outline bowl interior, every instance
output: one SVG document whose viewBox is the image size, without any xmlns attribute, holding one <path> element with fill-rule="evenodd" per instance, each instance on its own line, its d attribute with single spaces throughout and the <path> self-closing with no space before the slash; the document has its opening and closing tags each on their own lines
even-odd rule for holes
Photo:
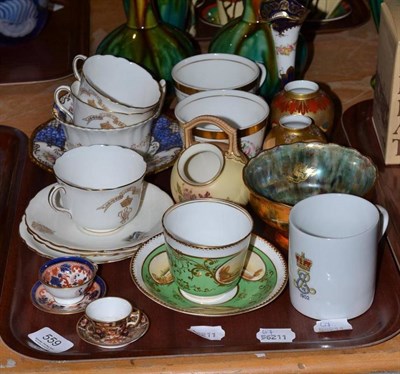
<svg viewBox="0 0 400 374">
<path fill-rule="evenodd" d="M 91 267 L 86 264 L 75 261 L 63 261 L 65 262 L 56 263 L 49 266 L 44 269 L 41 274 L 41 281 L 45 284 L 52 287 L 59 288 L 69 288 L 78 287 L 92 280 L 95 275 L 95 271 Z"/>
<path fill-rule="evenodd" d="M 287 145 L 282 145 L 262 152 L 256 157 L 250 160 L 244 170 L 243 178 L 246 184 L 251 191 L 265 198 L 278 202 L 293 205 L 305 198 L 313 195 L 325 193 L 346 193 L 363 196 L 371 190 L 375 183 L 377 172 L 376 168 L 372 161 L 354 149 L 345 147 L 332 143 L 328 144 L 314 143 L 295 143 Z"/>
</svg>

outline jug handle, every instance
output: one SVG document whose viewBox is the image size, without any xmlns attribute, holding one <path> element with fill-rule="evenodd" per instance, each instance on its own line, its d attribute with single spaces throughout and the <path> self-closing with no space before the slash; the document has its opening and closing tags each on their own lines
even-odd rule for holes
<svg viewBox="0 0 400 374">
<path fill-rule="evenodd" d="M 184 124 L 183 127 L 185 143 L 185 149 L 196 143 L 194 139 L 193 130 L 195 128 L 201 124 L 212 124 L 216 126 L 226 133 L 228 137 L 228 149 L 227 154 L 236 158 L 245 163 L 247 162 L 247 156 L 240 150 L 238 145 L 237 130 L 229 125 L 229 124 L 220 118 L 215 116 L 209 115 L 201 115 Z"/>
</svg>

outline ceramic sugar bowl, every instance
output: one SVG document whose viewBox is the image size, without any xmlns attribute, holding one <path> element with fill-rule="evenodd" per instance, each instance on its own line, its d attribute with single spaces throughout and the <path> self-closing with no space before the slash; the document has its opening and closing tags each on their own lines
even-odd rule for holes
<svg viewBox="0 0 400 374">
<path fill-rule="evenodd" d="M 334 125 L 334 116 L 335 110 L 333 101 L 326 92 L 321 89 L 317 83 L 306 80 L 297 80 L 287 83 L 284 87 L 284 89 L 275 95 L 271 103 L 271 114 L 270 119 L 273 126 L 278 123 L 280 118 L 285 115 L 293 115 L 295 114 L 308 116 L 313 119 L 314 123 L 329 136 Z"/>
<path fill-rule="evenodd" d="M 297 142 L 313 142 L 328 143 L 324 132 L 316 125 L 310 117 L 295 114 L 297 115 L 287 115 L 283 116 L 279 119 L 279 123 L 272 127 L 265 139 L 263 145 L 263 149 L 268 149 L 283 144 L 289 144 Z"/>
<path fill-rule="evenodd" d="M 184 146 L 173 167 L 171 175 L 170 184 L 172 194 L 175 201 L 179 202 L 209 197 L 225 199 L 243 205 L 247 204 L 249 197 L 249 192 L 242 179 L 242 171 L 247 162 L 246 156 L 239 150 L 236 129 L 233 128 L 220 118 L 214 116 L 204 115 L 195 118 L 182 126 L 184 134 Z M 227 145 L 221 144 L 195 142 L 193 134 L 193 131 L 198 125 L 211 124 L 216 126 L 226 133 L 229 141 Z"/>
</svg>

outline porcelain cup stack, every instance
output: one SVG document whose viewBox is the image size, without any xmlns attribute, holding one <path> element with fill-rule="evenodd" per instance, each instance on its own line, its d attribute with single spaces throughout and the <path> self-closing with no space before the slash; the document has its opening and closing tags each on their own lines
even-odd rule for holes
<svg viewBox="0 0 400 374">
<path fill-rule="evenodd" d="M 164 102 L 166 83 L 163 79 L 159 83 L 142 67 L 125 59 L 109 55 L 96 55 L 89 57 L 78 55 L 73 59 L 73 71 L 76 79 L 70 86 L 66 85 L 59 86 L 54 93 L 54 99 L 57 110 L 54 115 L 60 121 L 66 137 L 66 148 L 71 149 L 83 145 L 103 144 L 108 145 L 119 145 L 133 149 L 145 156 L 150 148 L 152 124 L 160 114 Z M 83 62 L 82 69 L 77 67 Z"/>
<path fill-rule="evenodd" d="M 142 156 L 132 149 L 109 145 L 93 145 L 78 147 L 67 151 L 55 161 L 54 170 L 57 182 L 44 188 L 29 202 L 20 226 L 20 233 L 25 242 L 36 252 L 45 257 L 83 256 L 96 263 L 104 263 L 118 261 L 131 256 L 143 242 L 162 231 L 161 220 L 162 215 L 172 204 L 172 199 L 164 192 L 154 185 L 143 180 L 147 165 Z"/>
</svg>

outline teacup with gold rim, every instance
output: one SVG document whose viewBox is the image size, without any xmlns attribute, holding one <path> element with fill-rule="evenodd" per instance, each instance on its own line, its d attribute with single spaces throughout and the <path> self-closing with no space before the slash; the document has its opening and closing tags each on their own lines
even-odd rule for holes
<svg viewBox="0 0 400 374">
<path fill-rule="evenodd" d="M 163 216 L 162 221 L 167 253 L 171 271 L 182 295 L 189 300 L 197 303 L 210 305 L 222 303 L 234 297 L 237 292 L 237 284 L 240 279 L 248 252 L 248 248 L 253 227 L 253 221 L 249 213 L 241 206 L 226 200 L 210 199 L 192 200 L 176 204 L 169 208 Z"/>
</svg>

